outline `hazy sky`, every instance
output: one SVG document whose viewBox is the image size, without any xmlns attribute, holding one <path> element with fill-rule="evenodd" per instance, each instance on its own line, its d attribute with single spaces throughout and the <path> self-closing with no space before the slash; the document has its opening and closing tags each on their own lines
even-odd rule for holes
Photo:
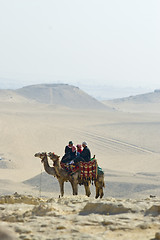
<svg viewBox="0 0 160 240">
<path fill-rule="evenodd" d="M 29 83 L 51 82 L 55 81 L 72 83 L 76 82 L 105 83 L 108 85 L 119 86 L 143 87 L 160 88 L 160 0 L 0 0 L 0 79 L 10 79 L 16 82 L 21 81 Z"/>
</svg>

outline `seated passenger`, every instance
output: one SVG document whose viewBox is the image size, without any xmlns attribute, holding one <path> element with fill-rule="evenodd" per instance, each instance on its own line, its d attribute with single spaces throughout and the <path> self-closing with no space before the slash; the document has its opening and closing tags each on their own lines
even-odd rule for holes
<svg viewBox="0 0 160 240">
<path fill-rule="evenodd" d="M 82 148 L 81 144 L 77 144 L 76 148 L 77 146 L 77 156 L 80 156 L 81 151 L 82 153 Z"/>
<path fill-rule="evenodd" d="M 72 141 L 69 141 L 69 143 L 65 148 L 65 154 L 62 158 L 61 162 L 63 163 L 67 163 L 74 159 L 76 156 L 76 147 L 74 146 Z"/>
<path fill-rule="evenodd" d="M 84 142 L 82 143 L 83 149 L 83 150 L 80 154 L 80 156 L 77 156 L 74 160 L 75 163 L 77 163 L 81 161 L 85 162 L 89 162 L 91 159 L 91 153 L 88 147 L 87 148 L 87 144 L 88 143 Z"/>
</svg>

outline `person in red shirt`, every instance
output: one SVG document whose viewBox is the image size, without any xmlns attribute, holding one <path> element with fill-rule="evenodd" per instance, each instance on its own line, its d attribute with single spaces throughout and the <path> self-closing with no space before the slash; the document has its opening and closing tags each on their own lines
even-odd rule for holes
<svg viewBox="0 0 160 240">
<path fill-rule="evenodd" d="M 77 146 L 77 155 L 78 157 L 83 150 L 82 149 L 82 148 L 81 144 L 77 144 L 76 148 Z"/>
<path fill-rule="evenodd" d="M 74 160 L 75 163 L 77 163 L 81 161 L 84 162 L 89 162 L 91 159 L 91 154 L 90 150 L 87 146 L 87 143 L 85 142 L 82 143 L 83 150 L 78 157 L 78 154 L 77 156 Z"/>
</svg>

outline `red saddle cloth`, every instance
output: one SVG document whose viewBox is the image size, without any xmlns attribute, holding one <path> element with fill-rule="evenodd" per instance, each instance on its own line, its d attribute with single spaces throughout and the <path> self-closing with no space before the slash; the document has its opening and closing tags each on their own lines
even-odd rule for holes
<svg viewBox="0 0 160 240">
<path fill-rule="evenodd" d="M 93 161 L 87 162 L 80 162 L 80 166 L 81 172 L 80 176 L 81 180 L 92 180 L 92 181 L 96 179 L 97 179 L 97 173 L 98 167 L 96 159 L 91 160 Z"/>
<path fill-rule="evenodd" d="M 97 179 L 97 175 L 98 167 L 96 159 L 91 160 L 93 161 L 85 162 L 81 162 L 80 161 L 79 166 L 75 164 L 69 164 L 61 163 L 61 167 L 67 171 L 70 175 L 72 175 L 80 169 L 81 171 L 80 175 L 80 179 L 83 181 L 84 180 L 89 180 L 93 181 L 93 180 Z"/>
<path fill-rule="evenodd" d="M 71 175 L 78 171 L 79 170 L 79 166 L 74 164 L 69 164 L 63 163 L 61 162 L 60 164 L 63 169 L 65 170 Z"/>
</svg>

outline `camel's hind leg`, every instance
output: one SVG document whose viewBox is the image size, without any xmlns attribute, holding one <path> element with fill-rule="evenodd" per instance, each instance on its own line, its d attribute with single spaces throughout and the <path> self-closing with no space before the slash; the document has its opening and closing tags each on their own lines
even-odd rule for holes
<svg viewBox="0 0 160 240">
<path fill-rule="evenodd" d="M 100 194 L 100 198 L 102 198 L 104 196 L 103 189 L 103 188 L 99 190 Z"/>
<path fill-rule="evenodd" d="M 84 184 L 86 196 L 88 196 L 88 198 L 91 194 L 90 187 L 90 182 L 88 181 L 89 182 L 85 182 Z"/>
<path fill-rule="evenodd" d="M 97 179 L 95 182 L 96 191 L 96 195 L 95 198 L 97 199 L 98 198 L 100 193 L 99 192 L 99 185 Z"/>
<path fill-rule="evenodd" d="M 105 186 L 104 179 L 104 175 L 100 175 L 102 176 L 99 176 L 97 180 L 95 181 L 96 191 L 96 197 L 94 198 L 98 198 L 100 196 L 101 199 L 104 195 L 103 189 Z"/>
</svg>

